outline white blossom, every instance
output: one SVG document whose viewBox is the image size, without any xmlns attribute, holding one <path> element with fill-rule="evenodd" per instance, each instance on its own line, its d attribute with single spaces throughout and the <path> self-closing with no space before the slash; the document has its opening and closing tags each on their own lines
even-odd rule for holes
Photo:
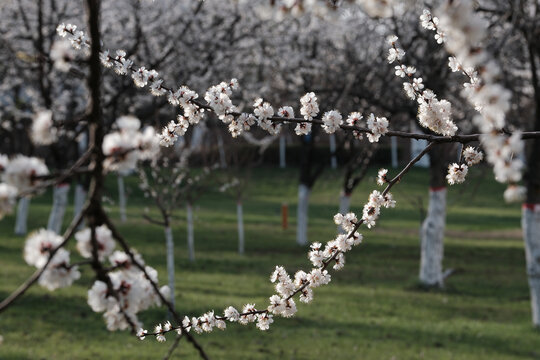
<svg viewBox="0 0 540 360">
<path fill-rule="evenodd" d="M 454 163 L 449 165 L 448 169 L 448 173 L 446 177 L 447 181 L 451 185 L 462 183 L 465 181 L 466 176 L 468 172 L 468 166 L 464 164 L 459 165 L 459 164 Z"/>
<path fill-rule="evenodd" d="M 294 129 L 296 134 L 300 136 L 301 135 L 307 135 L 311 132 L 312 124 L 313 123 L 298 123 Z"/>
<path fill-rule="evenodd" d="M 232 322 L 237 322 L 239 319 L 239 315 L 240 317 L 238 310 L 231 306 L 228 306 L 224 311 L 224 315 L 228 320 Z"/>
<path fill-rule="evenodd" d="M 284 106 L 284 107 L 279 108 L 277 115 L 284 118 L 294 118 L 294 111 L 292 107 L 288 106 Z"/>
<path fill-rule="evenodd" d="M 148 331 L 142 328 L 141 328 L 137 331 L 136 335 L 140 340 L 144 340 L 146 335 L 148 334 Z"/>
<path fill-rule="evenodd" d="M 28 157 L 21 155 L 17 155 L 15 158 L 11 159 L 3 171 L 2 178 L 5 183 L 18 189 L 18 194 L 30 191 L 34 186 L 38 185 L 40 181 L 35 177 L 47 175 L 49 173 L 48 169 L 43 160 L 33 157 Z"/>
<path fill-rule="evenodd" d="M 331 281 L 331 277 L 327 270 L 323 270 L 316 268 L 317 269 L 312 269 L 312 271 L 307 276 L 310 283 L 310 286 L 313 288 L 328 284 Z"/>
<path fill-rule="evenodd" d="M 68 43 L 64 41 L 55 41 L 52 46 L 50 50 L 50 58 L 53 63 L 54 67 L 58 70 L 62 72 L 67 72 L 71 69 L 71 64 L 75 57 L 72 47 L 70 47 Z"/>
<path fill-rule="evenodd" d="M 526 193 L 526 188 L 522 186 L 519 186 L 511 184 L 507 188 L 504 192 L 504 198 L 507 203 L 511 203 L 520 202 L 524 201 Z"/>
<path fill-rule="evenodd" d="M 396 61 L 399 61 L 404 57 L 405 53 L 403 49 L 395 47 L 391 47 L 388 52 L 387 59 L 389 63 L 392 63 Z"/>
<path fill-rule="evenodd" d="M 325 131 L 330 134 L 334 133 L 343 123 L 342 116 L 339 111 L 335 110 L 330 110 L 332 111 L 325 112 L 322 118 L 323 124 L 322 126 Z"/>
<path fill-rule="evenodd" d="M 311 93 L 307 93 L 300 99 L 301 107 L 300 113 L 303 115 L 306 120 L 311 120 L 318 114 L 319 110 L 319 106 L 317 100 L 317 98 L 313 92 L 309 92 Z"/>
<path fill-rule="evenodd" d="M 478 164 L 483 158 L 483 154 L 482 152 L 477 150 L 470 146 L 463 150 L 463 158 L 465 162 L 466 162 L 468 166 L 472 166 Z"/>
<path fill-rule="evenodd" d="M 70 252 L 62 248 L 56 252 L 48 266 L 39 278 L 38 283 L 50 291 L 69 286 L 76 280 L 80 278 L 80 273 L 77 266 L 70 266 Z"/>
<path fill-rule="evenodd" d="M 368 129 L 372 132 L 367 134 L 368 140 L 373 143 L 379 141 L 380 137 L 388 132 L 388 120 L 384 117 L 375 117 L 373 113 L 368 118 L 367 123 Z"/>
<path fill-rule="evenodd" d="M 382 186 L 383 185 L 389 181 L 387 177 L 388 170 L 383 168 L 378 171 L 377 182 L 377 184 Z"/>
<path fill-rule="evenodd" d="M 438 100 L 432 92 L 423 92 L 430 97 L 420 97 L 419 101 L 418 118 L 420 125 L 433 131 L 436 133 L 447 136 L 453 136 L 457 131 L 457 127 L 452 120 L 451 104 L 446 100 Z"/>
<path fill-rule="evenodd" d="M 37 112 L 34 117 L 32 125 L 31 134 L 32 141 L 36 144 L 41 145 L 49 145 L 56 141 L 57 141 L 57 130 L 54 126 L 54 123 L 52 117 L 53 114 L 51 110 L 43 110 Z"/>
<path fill-rule="evenodd" d="M 273 322 L 273 317 L 272 315 L 267 313 L 262 313 L 264 314 L 258 314 L 257 317 L 257 325 L 256 323 L 257 328 L 258 328 L 263 331 L 268 330 L 270 326 Z"/>
<path fill-rule="evenodd" d="M 61 244 L 63 240 L 61 236 L 58 235 L 53 231 L 41 229 L 30 234 L 25 243 L 24 252 L 24 258 L 27 264 L 40 268 L 44 266 L 48 259 L 50 252 Z"/>
<path fill-rule="evenodd" d="M 110 229 L 106 225 L 102 225 L 95 228 L 95 234 L 98 258 L 101 261 L 113 253 L 115 242 Z M 77 249 L 83 258 L 92 258 L 92 253 L 91 228 L 86 228 L 75 233 L 75 238 L 77 241 Z"/>
</svg>

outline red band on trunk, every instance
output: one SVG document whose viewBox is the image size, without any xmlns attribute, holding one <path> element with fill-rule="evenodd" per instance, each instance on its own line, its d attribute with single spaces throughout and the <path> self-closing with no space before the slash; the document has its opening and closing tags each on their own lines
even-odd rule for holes
<svg viewBox="0 0 540 360">
<path fill-rule="evenodd" d="M 522 208 L 531 210 L 536 211 L 536 210 L 540 210 L 540 204 L 536 203 L 523 203 Z"/>
<path fill-rule="evenodd" d="M 439 187 L 430 187 L 430 191 L 433 192 L 441 191 L 446 189 L 446 186 L 441 186 Z"/>
</svg>

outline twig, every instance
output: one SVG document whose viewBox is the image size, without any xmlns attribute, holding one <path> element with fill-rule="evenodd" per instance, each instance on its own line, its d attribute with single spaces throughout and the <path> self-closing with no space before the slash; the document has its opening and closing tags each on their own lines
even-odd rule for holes
<svg viewBox="0 0 540 360">
<path fill-rule="evenodd" d="M 160 291 L 158 286 L 151 278 L 148 274 L 144 265 L 140 264 L 136 258 L 125 240 L 107 215 L 103 211 L 102 216 L 104 222 L 111 231 L 113 236 L 118 242 L 129 257 L 132 262 L 139 270 L 143 272 L 146 278 L 150 283 L 154 291 L 161 301 L 168 309 L 178 323 L 181 323 L 182 319 L 171 304 L 163 295 Z M 183 332 L 187 339 L 197 350 L 202 359 L 210 359 L 203 349 L 189 332 Z"/>
<path fill-rule="evenodd" d="M 177 335 L 174 342 L 173 343 L 170 347 L 167 353 L 164 357 L 163 360 L 169 360 L 172 355 L 175 349 L 177 348 L 180 341 L 182 337 L 182 335 Z"/>
</svg>

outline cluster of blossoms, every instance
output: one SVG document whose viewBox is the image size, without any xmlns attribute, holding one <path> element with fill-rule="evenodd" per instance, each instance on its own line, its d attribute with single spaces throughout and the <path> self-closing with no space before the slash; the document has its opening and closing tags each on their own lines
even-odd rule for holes
<svg viewBox="0 0 540 360">
<path fill-rule="evenodd" d="M 370 133 L 367 133 L 368 140 L 373 143 L 379 141 L 380 137 L 388 132 L 388 120 L 384 117 L 376 117 L 371 113 L 366 122 Z"/>
<path fill-rule="evenodd" d="M 389 182 L 387 175 L 388 174 L 388 170 L 384 168 L 383 168 L 378 171 L 377 182 L 378 185 L 382 186 L 387 183 Z"/>
<path fill-rule="evenodd" d="M 318 101 L 316 95 L 312 92 L 310 92 L 301 97 L 300 101 L 301 105 L 300 113 L 301 113 L 305 120 L 312 120 L 319 112 L 319 108 Z M 300 123 L 296 125 L 295 131 L 297 135 L 307 135 L 311 131 L 312 123 Z"/>
<path fill-rule="evenodd" d="M 56 28 L 57 32 L 60 37 L 66 37 L 71 43 L 74 48 L 78 50 L 83 49 L 88 49 L 89 47 L 88 39 L 83 31 L 77 31 L 77 26 L 75 25 L 62 23 Z"/>
<path fill-rule="evenodd" d="M 363 119 L 363 115 L 359 112 L 353 112 L 351 113 L 350 113 L 346 121 L 346 124 L 350 126 L 358 127 L 360 125 L 360 121 Z M 363 133 L 357 130 L 353 130 L 353 135 L 356 139 L 360 140 L 363 139 Z"/>
<path fill-rule="evenodd" d="M 281 124 L 277 122 L 269 120 L 274 116 L 274 110 L 270 103 L 264 102 L 262 98 L 257 98 L 253 104 L 254 110 L 254 114 L 257 120 L 259 127 L 267 132 L 272 135 L 276 135 L 280 133 L 281 128 Z"/>
<path fill-rule="evenodd" d="M 425 88 L 422 77 L 413 77 L 417 70 L 413 67 L 407 66 L 401 62 L 406 52 L 397 46 L 398 37 L 394 35 L 390 35 L 387 40 L 390 46 L 387 59 L 389 63 L 397 62 L 399 64 L 395 66 L 395 72 L 396 76 L 408 79 L 403 84 L 404 89 L 409 99 L 418 101 L 418 118 L 420 125 L 436 133 L 447 136 L 452 136 L 456 134 L 457 128 L 456 124 L 452 120 L 451 104 L 446 99 L 439 100 L 434 92 Z"/>
<path fill-rule="evenodd" d="M 43 268 L 49 260 L 51 252 L 55 250 L 54 254 L 46 268 L 39 278 L 38 282 L 42 286 L 46 287 L 50 291 L 71 285 L 76 280 L 80 278 L 80 273 L 77 266 L 70 266 L 70 255 L 69 251 L 63 248 L 56 249 L 62 244 L 63 238 L 54 232 L 49 230 L 42 229 L 33 233 L 27 238 L 24 249 L 24 258 L 28 265 L 34 266 L 39 269 Z"/>
<path fill-rule="evenodd" d="M 120 173 L 127 173 L 135 169 L 138 161 L 143 160 L 152 159 L 159 151 L 159 143 L 155 131 L 152 127 L 145 128 L 144 131 L 140 131 L 140 121 L 136 118 L 132 116 L 123 116 L 117 119 L 116 124 L 118 131 L 111 132 L 104 137 L 102 148 L 106 159 L 104 163 L 104 169 L 111 171 L 116 171 Z"/>
<path fill-rule="evenodd" d="M 455 72 L 461 72 L 470 80 L 465 84 L 464 95 L 480 114 L 474 118 L 474 122 L 482 132 L 481 141 L 486 153 L 487 160 L 493 165 L 496 179 L 501 182 L 515 183 L 521 180 L 523 164 L 519 157 L 523 150 L 523 143 L 520 132 L 515 133 L 510 137 L 504 135 L 502 130 L 505 125 L 505 114 L 510 108 L 511 92 L 496 82 L 500 75 L 500 69 L 494 60 L 490 59 L 486 50 L 478 46 L 487 36 L 487 22 L 476 16 L 473 2 L 461 0 L 459 1 L 448 1 L 441 5 L 437 10 L 440 20 L 428 22 L 428 18 L 436 19 L 426 10 L 423 16 L 427 21 L 423 24 L 425 28 L 446 34 L 444 43 L 448 51 L 455 56 L 449 58 L 449 67 Z"/>
<path fill-rule="evenodd" d="M 223 82 L 217 85 L 210 87 L 205 94 L 205 99 L 209 105 L 222 122 L 228 124 L 232 121 L 234 117 L 232 114 L 238 112 L 238 108 L 233 104 L 230 98 L 233 91 L 238 89 L 239 87 L 237 79 L 233 78 L 229 83 Z"/>
<path fill-rule="evenodd" d="M 53 115 L 51 110 L 43 110 L 37 112 L 34 117 L 31 130 L 31 138 L 33 143 L 40 145 L 49 145 L 57 141 L 58 137 L 57 134 L 57 130 L 54 126 L 52 115 Z"/>
<path fill-rule="evenodd" d="M 428 9 L 424 9 L 422 14 L 420 17 L 420 22 L 422 27 L 428 30 L 436 31 L 434 37 L 438 44 L 441 44 L 445 42 L 446 36 L 444 32 L 438 26 L 440 21 L 438 17 L 432 15 Z"/>
<path fill-rule="evenodd" d="M 336 110 L 330 110 L 332 111 L 325 112 L 322 118 L 323 124 L 322 126 L 325 131 L 330 134 L 334 133 L 343 123 L 343 121 L 342 116 L 340 112 Z"/>
<path fill-rule="evenodd" d="M 381 207 L 390 208 L 395 208 L 396 202 L 391 193 L 381 193 L 375 189 L 370 195 L 368 203 L 364 205 L 363 212 L 362 220 L 365 225 L 369 228 L 374 227 L 379 216 Z"/>
<path fill-rule="evenodd" d="M 161 305 L 161 298 L 154 290 L 152 283 L 157 284 L 157 271 L 149 266 L 145 266 L 145 272 L 141 271 L 132 261 L 127 253 L 120 251 L 113 252 L 115 244 L 111 231 L 104 225 L 96 227 L 96 243 L 98 259 L 101 261 L 108 257 L 111 267 L 107 275 L 107 282 L 97 280 L 88 292 L 88 303 L 95 312 L 104 312 L 108 330 L 126 329 L 131 326 L 142 326 L 137 318 L 137 313 L 148 308 L 153 305 Z M 29 235 L 24 248 L 24 259 L 30 265 L 40 269 L 48 265 L 39 278 L 39 284 L 52 291 L 56 289 L 72 285 L 74 281 L 80 278 L 80 273 L 77 265 L 70 265 L 70 252 L 63 247 L 63 238 L 52 231 L 41 229 Z M 92 258 L 91 230 L 87 228 L 76 233 L 77 249 L 84 258 Z M 166 285 L 158 290 L 166 298 L 170 295 L 170 290 Z M 136 253 L 135 258 L 139 265 L 144 266 L 142 258 Z"/>
<path fill-rule="evenodd" d="M 299 294 L 299 302 L 310 303 L 313 299 L 313 289 L 330 283 L 331 277 L 327 269 L 331 264 L 334 270 L 341 270 L 345 264 L 345 253 L 362 243 L 363 236 L 357 231 L 362 222 L 369 227 L 373 227 L 382 207 L 395 207 L 395 201 L 390 193 L 386 192 L 381 193 L 375 190 L 370 194 L 368 203 L 364 206 L 364 214 L 360 221 L 353 212 L 344 215 L 339 213 L 334 216 L 334 222 L 345 230 L 347 234 L 341 234 L 324 245 L 318 242 L 312 243 L 307 256 L 314 267 L 308 272 L 298 270 L 292 278 L 283 266 L 276 266 L 270 277 L 270 281 L 275 284 L 276 294 L 269 297 L 269 305 L 264 309 L 257 309 L 254 303 L 243 305 L 242 312 L 231 306 L 225 309 L 222 316 L 217 315 L 213 310 L 198 317 L 184 317 L 181 323 L 173 327 L 170 322 L 156 325 L 153 334 L 142 328 L 137 332 L 137 336 L 142 340 L 147 336 L 152 335 L 160 342 L 166 341 L 165 333 L 173 331 L 180 335 L 193 329 L 196 333 L 211 332 L 215 327 L 222 330 L 226 329 L 226 321 L 239 323 L 245 325 L 249 323 L 256 323 L 256 327 L 262 330 L 268 330 L 273 321 L 273 316 L 292 317 L 298 312 L 294 297 Z"/>
<path fill-rule="evenodd" d="M 446 177 L 447 181 L 451 185 L 462 183 L 465 181 L 468 170 L 469 167 L 477 164 L 482 161 L 483 157 L 483 153 L 470 146 L 463 150 L 461 157 L 464 163 L 453 163 L 449 165 L 448 169 L 448 173 Z"/>
<path fill-rule="evenodd" d="M 95 235 L 97 246 L 97 254 L 100 261 L 111 255 L 115 247 L 115 242 L 110 229 L 106 225 L 102 225 L 95 228 Z M 74 234 L 77 241 L 77 249 L 83 258 L 91 258 L 92 256 L 91 228 L 86 228 Z"/>
<path fill-rule="evenodd" d="M 149 280 L 143 271 L 131 262 L 131 258 L 124 252 L 120 251 L 116 251 L 109 256 L 109 260 L 113 268 L 118 270 L 108 272 L 108 278 L 109 284 L 100 280 L 95 281 L 93 285 L 88 292 L 88 303 L 94 312 L 104 312 L 104 316 L 109 331 L 128 329 L 131 325 L 138 327 L 142 326 L 137 317 L 137 313 L 147 309 L 152 306 L 161 306 L 161 300 L 154 290 L 151 281 L 156 284 L 158 275 L 156 270 L 149 266 L 145 266 L 145 270 L 149 277 Z M 170 290 L 167 286 L 163 286 L 159 290 L 164 297 L 168 298 L 170 294 Z M 144 265 L 142 258 L 137 254 L 137 263 Z"/>
<path fill-rule="evenodd" d="M 17 195 L 19 195 L 30 191 L 41 182 L 40 177 L 49 174 L 48 168 L 42 160 L 35 157 L 30 157 L 19 155 L 10 160 L 4 155 L 0 155 L 0 173 L 2 180 L 8 187 L 4 187 L 6 190 L 5 194 L 12 193 L 15 187 Z"/>
<path fill-rule="evenodd" d="M 249 131 L 251 127 L 256 123 L 256 119 L 254 115 L 246 113 L 242 113 L 238 118 L 232 120 L 229 124 L 228 129 L 234 139 L 239 135 L 245 131 Z"/>
</svg>

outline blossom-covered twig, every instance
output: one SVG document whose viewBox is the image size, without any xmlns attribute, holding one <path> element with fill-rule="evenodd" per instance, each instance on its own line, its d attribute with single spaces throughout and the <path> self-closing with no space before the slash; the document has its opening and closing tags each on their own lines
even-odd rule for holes
<svg viewBox="0 0 540 360">
<path fill-rule="evenodd" d="M 164 80 L 159 78 L 156 70 L 148 70 L 143 67 L 136 68 L 132 60 L 128 59 L 124 51 L 118 50 L 116 56 L 112 56 L 108 50 L 101 53 L 102 63 L 107 67 L 113 67 L 118 74 L 123 75 L 131 73 L 137 86 L 149 86 L 150 92 L 156 96 L 167 95 L 170 103 L 184 107 L 184 115 L 179 117 L 179 123 L 172 122 L 165 128 L 162 134 L 168 141 L 161 141 L 169 145 L 176 140 L 177 136 L 185 133 L 190 124 L 195 124 L 199 122 L 205 111 L 213 112 L 224 121 L 229 124 L 229 129 L 239 129 L 237 124 L 242 123 L 244 128 L 249 129 L 249 124 L 253 125 L 257 117 L 250 114 L 240 113 L 231 103 L 227 93 L 230 86 L 226 83 L 222 83 L 219 88 L 214 88 L 215 96 L 221 97 L 219 109 L 214 106 L 205 104 L 198 100 L 198 94 L 183 85 L 176 91 L 164 84 Z M 289 111 L 278 112 L 278 116 L 273 116 L 273 110 L 269 104 L 259 118 L 259 123 L 267 121 L 278 123 L 291 123 L 306 127 L 300 132 L 304 133 L 310 129 L 312 124 L 325 126 L 325 115 L 317 117 L 318 107 L 312 113 L 301 118 L 295 117 L 291 107 Z M 439 135 L 421 134 L 401 131 L 383 130 L 383 135 L 414 139 L 422 139 L 437 143 L 456 142 L 464 143 L 478 141 L 484 134 L 454 135 Z M 75 47 L 89 46 L 89 42 L 82 31 L 76 31 L 77 27 L 70 24 L 62 24 L 58 27 L 58 31 L 61 36 L 67 36 Z M 358 124 L 361 116 L 354 120 L 352 112 L 347 122 L 338 121 L 339 125 L 334 126 L 347 131 L 369 134 L 376 137 L 376 127 L 371 126 L 363 127 Z M 524 139 L 540 138 L 540 132 L 521 132 L 519 136 Z M 412 76 L 404 64 L 400 64 L 400 68 L 405 67 L 404 74 Z M 394 58 L 401 57 L 400 49 L 396 48 Z M 234 78 L 231 83 L 233 88 L 238 87 L 237 82 Z M 421 99 L 428 97 L 430 101 L 434 97 L 427 93 Z M 256 108 L 267 103 L 256 103 Z M 411 86 L 416 94 L 421 89 L 416 90 Z M 501 128 L 500 133 L 505 133 Z M 310 103 L 304 103 L 304 107 Z M 264 128 L 269 129 L 268 124 Z"/>
<path fill-rule="evenodd" d="M 362 235 L 357 232 L 361 225 L 365 223 L 368 228 L 374 226 L 380 212 L 380 207 L 394 207 L 395 203 L 390 191 L 403 177 L 436 143 L 430 143 L 394 177 L 388 181 L 383 192 L 373 191 L 368 202 L 364 207 L 362 219 L 358 219 L 353 212 L 345 215 L 337 214 L 334 218 L 335 223 L 347 230 L 347 235 L 340 235 L 334 240 L 328 242 L 323 251 L 321 243 L 313 243 L 308 256 L 314 266 L 311 272 L 298 271 L 295 275 L 294 283 L 283 267 L 277 265 L 269 280 L 275 283 L 278 294 L 270 297 L 270 305 L 264 310 L 257 310 L 254 304 L 246 304 L 241 312 L 232 307 L 226 308 L 223 316 L 216 315 L 213 310 L 201 316 L 190 318 L 186 316 L 176 327 L 169 322 L 157 325 L 152 333 L 141 328 L 136 334 L 141 340 L 150 335 L 155 336 L 158 341 L 162 342 L 166 340 L 165 334 L 174 331 L 180 336 L 189 335 L 192 327 L 196 333 L 209 332 L 215 327 L 222 330 L 226 328 L 226 321 L 237 322 L 244 324 L 257 321 L 257 327 L 261 330 L 267 330 L 273 321 L 273 315 L 279 315 L 289 317 L 293 316 L 297 311 L 294 297 L 300 294 L 300 301 L 308 303 L 313 299 L 313 288 L 329 283 L 331 279 L 327 269 L 332 263 L 335 270 L 343 268 L 345 261 L 344 254 L 362 242 Z"/>
</svg>

